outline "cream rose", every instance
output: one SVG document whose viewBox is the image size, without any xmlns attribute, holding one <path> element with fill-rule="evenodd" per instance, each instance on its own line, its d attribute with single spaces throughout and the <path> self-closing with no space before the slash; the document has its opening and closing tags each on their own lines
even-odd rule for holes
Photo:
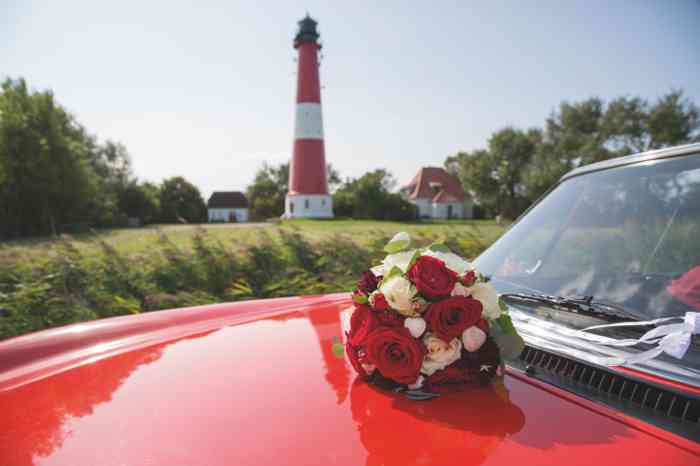
<svg viewBox="0 0 700 466">
<path fill-rule="evenodd" d="M 499 318 L 502 312 L 499 303 L 499 296 L 494 287 L 489 283 L 477 283 L 468 289 L 470 290 L 471 296 L 481 302 L 483 307 L 482 316 L 488 320 L 494 320 Z"/>
<path fill-rule="evenodd" d="M 470 295 L 470 289 L 461 284 L 462 283 L 457 282 L 454 287 L 451 293 L 451 296 L 460 296 L 465 297 Z"/>
<path fill-rule="evenodd" d="M 410 281 L 399 275 L 391 277 L 380 285 L 380 290 L 384 295 L 391 308 L 403 315 L 411 317 L 416 315 L 412 301 L 416 294 L 415 288 Z"/>
<path fill-rule="evenodd" d="M 383 259 L 382 264 L 371 269 L 375 276 L 383 276 L 389 273 L 394 267 L 398 267 L 402 272 L 406 272 L 409 264 L 414 255 L 417 250 L 409 250 L 411 251 L 406 251 L 388 255 Z"/>
<path fill-rule="evenodd" d="M 429 376 L 438 370 L 443 369 L 460 358 L 462 343 L 458 338 L 454 338 L 449 344 L 438 337 L 429 333 L 427 333 L 422 340 L 428 351 L 424 359 L 421 369 L 421 373 Z"/>
</svg>

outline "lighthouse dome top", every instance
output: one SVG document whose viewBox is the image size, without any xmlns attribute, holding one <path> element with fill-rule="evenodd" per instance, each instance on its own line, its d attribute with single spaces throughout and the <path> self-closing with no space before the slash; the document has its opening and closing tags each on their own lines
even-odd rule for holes
<svg viewBox="0 0 700 466">
<path fill-rule="evenodd" d="M 318 23 L 313 19 L 307 14 L 303 19 L 298 22 L 299 28 L 294 40 L 294 46 L 297 47 L 304 42 L 309 42 L 316 43 L 317 39 L 320 37 L 317 31 L 316 27 Z"/>
</svg>

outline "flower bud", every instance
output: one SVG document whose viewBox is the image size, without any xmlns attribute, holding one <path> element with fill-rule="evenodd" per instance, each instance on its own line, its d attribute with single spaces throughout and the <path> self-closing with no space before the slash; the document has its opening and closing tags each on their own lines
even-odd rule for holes
<svg viewBox="0 0 700 466">
<path fill-rule="evenodd" d="M 462 341 L 465 349 L 469 352 L 473 352 L 479 349 L 483 345 L 486 340 L 486 333 L 482 330 L 476 326 L 471 326 L 465 330 L 462 334 Z"/>
</svg>

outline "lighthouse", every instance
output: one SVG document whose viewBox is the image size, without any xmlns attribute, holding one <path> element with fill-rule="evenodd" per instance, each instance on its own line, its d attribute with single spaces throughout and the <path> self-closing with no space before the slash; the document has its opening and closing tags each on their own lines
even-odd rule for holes
<svg viewBox="0 0 700 466">
<path fill-rule="evenodd" d="M 297 86 L 293 153 L 290 165 L 289 184 L 285 202 L 285 218 L 333 218 L 332 200 L 327 187 L 319 72 L 318 50 L 322 47 L 318 42 L 317 22 L 307 15 L 298 23 L 299 28 L 294 40 L 294 47 L 298 52 Z"/>
</svg>

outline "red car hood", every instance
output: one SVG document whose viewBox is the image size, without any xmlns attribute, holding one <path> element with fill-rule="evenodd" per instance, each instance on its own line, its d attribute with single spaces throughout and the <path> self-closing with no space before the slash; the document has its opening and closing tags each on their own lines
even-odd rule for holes
<svg viewBox="0 0 700 466">
<path fill-rule="evenodd" d="M 411 401 L 357 381 L 350 364 L 332 348 L 342 335 L 339 313 L 351 304 L 347 294 L 303 298 L 290 298 L 203 307 L 116 318 L 46 331 L 0 343 L 0 464 L 4 466 L 65 465 L 322 465 L 538 465 L 700 464 L 700 448 L 694 443 L 521 376 L 512 371 L 492 387 L 472 389 L 425 402 Z"/>
</svg>

